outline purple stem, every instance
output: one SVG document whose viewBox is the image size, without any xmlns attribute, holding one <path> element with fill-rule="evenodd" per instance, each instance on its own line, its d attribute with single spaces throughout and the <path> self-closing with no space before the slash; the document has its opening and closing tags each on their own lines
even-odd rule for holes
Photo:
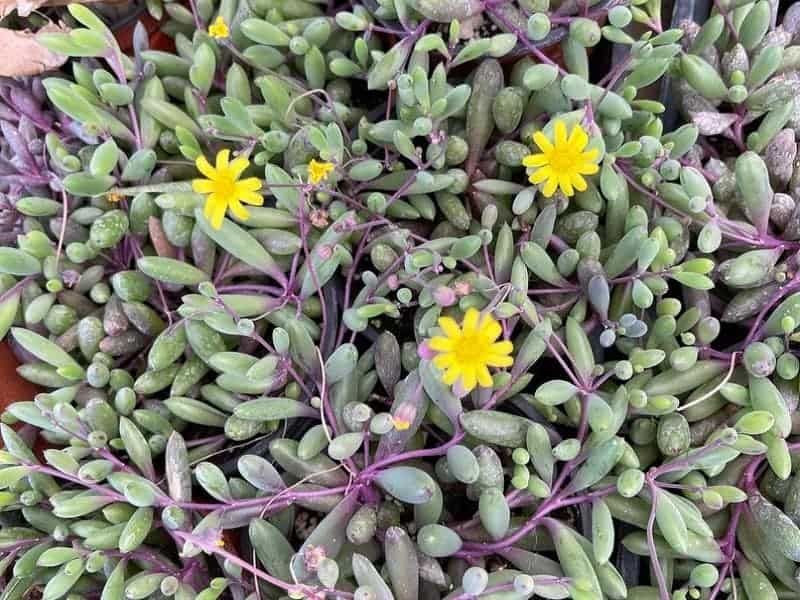
<svg viewBox="0 0 800 600">
<path fill-rule="evenodd" d="M 485 2 L 486 11 L 498 20 L 510 32 L 515 34 L 518 40 L 523 46 L 541 62 L 556 66 L 562 74 L 566 74 L 563 68 L 551 59 L 529 41 L 527 34 L 518 28 L 501 13 L 494 8 L 495 2 Z"/>
<path fill-rule="evenodd" d="M 216 555 L 248 572 L 255 577 L 263 580 L 281 589 L 288 591 L 296 590 L 302 592 L 305 598 L 317 598 L 319 593 L 330 593 L 337 597 L 352 598 L 351 593 L 325 588 L 321 588 L 299 583 L 289 583 L 272 576 L 236 555 L 229 552 L 222 546 L 216 545 L 186 532 L 180 531 L 173 531 L 174 535 L 181 540 L 190 542 L 210 554 Z"/>
<path fill-rule="evenodd" d="M 661 600 L 671 600 L 663 571 L 657 555 L 657 551 L 654 534 L 654 527 L 658 500 L 657 487 L 651 479 L 648 483 L 650 489 L 652 501 L 652 505 L 648 521 L 646 534 L 651 564 L 657 580 L 659 589 L 659 596 Z"/>
<path fill-rule="evenodd" d="M 113 49 L 106 58 L 114 73 L 121 85 L 129 85 L 125 74 L 124 67 L 117 53 Z M 135 145 L 137 150 L 142 148 L 142 141 L 138 118 L 134 104 L 130 103 L 128 107 L 131 123 L 135 140 Z"/>
<path fill-rule="evenodd" d="M 590 502 L 594 499 L 616 492 L 616 486 L 609 486 L 605 488 L 584 494 L 564 498 L 557 496 L 553 496 L 541 504 L 534 515 L 522 527 L 506 538 L 493 543 L 471 542 L 464 543 L 460 551 L 455 555 L 464 558 L 474 558 L 496 553 L 508 548 L 524 537 L 537 526 L 544 517 L 557 510 L 568 506 Z"/>
<path fill-rule="evenodd" d="M 786 285 L 778 289 L 767 301 L 762 309 L 758 314 L 742 346 L 745 347 L 757 336 L 761 333 L 762 323 L 767 312 L 779 301 L 785 296 L 796 289 L 800 288 L 800 276 Z"/>
</svg>

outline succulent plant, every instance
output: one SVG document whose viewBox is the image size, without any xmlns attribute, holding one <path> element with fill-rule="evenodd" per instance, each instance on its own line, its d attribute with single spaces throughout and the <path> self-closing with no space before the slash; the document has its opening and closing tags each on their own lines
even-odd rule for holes
<svg viewBox="0 0 800 600">
<path fill-rule="evenodd" d="M 67 158 L 70 150 L 76 150 L 74 138 L 81 134 L 73 122 L 46 102 L 45 91 L 39 78 L 0 78 L 0 192 L 0 235 L 3 244 L 11 244 L 23 230 L 25 218 L 44 216 L 39 214 L 28 215 L 24 206 L 17 208 L 16 203 L 22 197 L 35 196 L 47 200 L 55 208 L 62 206 L 60 177 L 67 173 L 70 165 L 74 170 L 79 163 L 76 157 Z"/>
</svg>

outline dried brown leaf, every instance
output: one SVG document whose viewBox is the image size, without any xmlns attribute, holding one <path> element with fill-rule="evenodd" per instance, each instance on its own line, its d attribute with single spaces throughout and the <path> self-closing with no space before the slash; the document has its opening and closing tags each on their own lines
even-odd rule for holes
<svg viewBox="0 0 800 600">
<path fill-rule="evenodd" d="M 0 19 L 16 10 L 20 16 L 26 17 L 38 8 L 48 6 L 63 6 L 74 2 L 76 0 L 0 0 Z M 96 2 L 100 2 L 119 3 L 126 2 L 129 0 L 79 0 L 83 4 L 90 4 Z"/>
<path fill-rule="evenodd" d="M 0 76 L 12 77 L 36 75 L 49 70 L 56 69 L 66 62 L 67 57 L 55 54 L 44 47 L 36 39 L 35 34 L 28 31 L 18 31 L 0 28 L 0 46 L 3 50 L 3 59 L 0 63 Z M 56 25 L 47 25 L 39 31 L 65 31 Z M 0 0 L 0 12 L 2 10 L 4 0 Z"/>
</svg>

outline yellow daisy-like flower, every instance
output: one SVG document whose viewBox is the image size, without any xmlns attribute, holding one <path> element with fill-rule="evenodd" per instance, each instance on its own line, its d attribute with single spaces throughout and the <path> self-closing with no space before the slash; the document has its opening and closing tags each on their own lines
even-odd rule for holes
<svg viewBox="0 0 800 600">
<path fill-rule="evenodd" d="M 228 207 L 237 218 L 244 220 L 248 219 L 251 214 L 242 206 L 242 202 L 252 205 L 261 206 L 265 200 L 258 191 L 261 187 L 261 182 L 258 178 L 252 177 L 240 181 L 239 177 L 250 164 L 248 159 L 244 157 L 238 157 L 229 163 L 230 151 L 226 149 L 220 151 L 216 157 L 216 167 L 212 166 L 204 156 L 199 156 L 196 160 L 196 167 L 208 179 L 194 179 L 191 186 L 195 192 L 208 195 L 204 209 L 204 216 L 215 229 L 220 229 Z"/>
<path fill-rule="evenodd" d="M 215 39 L 225 39 L 229 37 L 230 33 L 228 26 L 223 17 L 220 14 L 215 20 L 208 28 L 208 32 L 211 37 Z"/>
<path fill-rule="evenodd" d="M 513 359 L 510 355 L 513 350 L 513 344 L 509 341 L 496 341 L 502 333 L 501 325 L 489 314 L 482 315 L 476 308 L 469 308 L 466 313 L 461 328 L 453 318 L 443 317 L 437 321 L 445 335 L 431 338 L 428 343 L 430 349 L 438 353 L 433 359 L 433 364 L 444 372 L 442 380 L 446 385 L 452 385 L 459 381 L 463 391 L 468 392 L 474 389 L 478 383 L 481 387 L 490 387 L 494 384 L 488 367 L 507 367 L 512 365 Z"/>
<path fill-rule="evenodd" d="M 118 192 L 113 191 L 109 191 L 106 195 L 106 200 L 110 203 L 115 204 L 121 202 L 124 196 Z"/>
<path fill-rule="evenodd" d="M 319 162 L 314 159 L 312 159 L 308 165 L 308 174 L 310 183 L 317 184 L 327 178 L 328 174 L 334 170 L 334 165 L 329 162 Z"/>
<path fill-rule="evenodd" d="M 587 133 L 578 123 L 574 126 L 568 136 L 566 125 L 562 120 L 556 120 L 554 127 L 554 139 L 552 143 L 545 134 L 540 131 L 533 134 L 533 140 L 542 152 L 529 155 L 523 159 L 523 166 L 535 169 L 529 176 L 530 183 L 537 184 L 545 182 L 542 191 L 545 197 L 551 197 L 559 187 L 566 196 L 572 196 L 576 191 L 584 191 L 588 186 L 583 176 L 597 173 L 600 169 L 596 162 L 599 153 L 597 149 L 584 151 L 590 139 Z"/>
</svg>

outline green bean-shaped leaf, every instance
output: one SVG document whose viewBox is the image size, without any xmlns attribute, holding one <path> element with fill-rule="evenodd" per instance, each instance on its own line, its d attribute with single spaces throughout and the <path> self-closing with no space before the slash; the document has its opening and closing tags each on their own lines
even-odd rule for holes
<svg viewBox="0 0 800 600">
<path fill-rule="evenodd" d="M 237 406 L 234 410 L 234 415 L 242 419 L 262 421 L 268 421 L 302 417 L 311 418 L 319 418 L 319 412 L 308 405 L 293 399 L 276 397 L 274 398 L 262 398 L 245 402 Z"/>
<path fill-rule="evenodd" d="M 41 264 L 38 259 L 16 248 L 8 247 L 0 247 L 0 273 L 6 273 L 12 275 L 25 276 L 37 274 L 41 272 Z"/>
<path fill-rule="evenodd" d="M 770 578 L 748 561 L 744 559 L 737 563 L 741 580 L 748 598 L 757 598 L 760 600 L 778 600 L 778 595 L 770 580 Z"/>
<path fill-rule="evenodd" d="M 220 228 L 216 229 L 209 224 L 203 215 L 203 210 L 198 207 L 195 211 L 195 218 L 197 223 L 206 235 L 212 239 L 219 246 L 235 257 L 256 269 L 270 276 L 282 285 L 286 285 L 287 281 L 283 272 L 268 252 L 251 234 L 241 227 L 228 219 L 224 219 Z"/>
<path fill-rule="evenodd" d="M 501 489 L 495 488 L 488 488 L 483 491 L 479 499 L 479 514 L 482 525 L 494 540 L 501 540 L 506 534 L 510 524 L 511 515 L 507 500 Z"/>
<path fill-rule="evenodd" d="M 285 488 L 285 484 L 280 475 L 270 462 L 258 455 L 248 454 L 238 458 L 237 467 L 242 477 L 255 487 L 260 490 L 270 493 L 275 493 Z"/>
<path fill-rule="evenodd" d="M 129 419 L 125 417 L 120 417 L 119 427 L 120 435 L 127 453 L 132 462 L 138 467 L 145 476 L 151 479 L 155 480 L 155 471 L 153 465 L 151 452 L 147 441 L 137 426 Z"/>
<path fill-rule="evenodd" d="M 66 352 L 61 347 L 38 334 L 26 329 L 20 328 L 12 328 L 11 332 L 16 342 L 20 344 L 25 350 L 39 359 L 57 368 L 68 368 L 75 369 L 82 373 L 83 370 L 77 362 Z"/>
<path fill-rule="evenodd" d="M 346 343 L 338 347 L 328 358 L 325 363 L 325 371 L 328 384 L 331 384 L 338 382 L 351 372 L 355 367 L 358 360 L 358 349 L 352 344 Z"/>
<path fill-rule="evenodd" d="M 615 539 L 613 518 L 607 504 L 601 498 L 592 503 L 592 547 L 595 561 L 599 564 L 605 564 L 609 560 L 614 549 L 614 543 Z"/>
<path fill-rule="evenodd" d="M 537 473 L 548 486 L 552 483 L 554 467 L 554 460 L 549 435 L 545 427 L 538 423 L 531 423 L 526 433 L 526 447 L 531 457 L 531 461 L 534 468 Z"/>
<path fill-rule="evenodd" d="M 523 446 L 525 442 L 528 428 L 532 421 L 523 417 L 500 411 L 484 410 L 474 410 L 461 415 L 461 423 L 467 433 L 481 440 L 489 443 L 513 448 Z"/>
<path fill-rule="evenodd" d="M 152 508 L 138 508 L 129 519 L 126 523 L 119 540 L 119 550 L 126 553 L 131 552 L 140 546 L 150 531 L 153 523 L 154 512 Z"/>
<path fill-rule="evenodd" d="M 521 257 L 528 269 L 540 279 L 555 286 L 569 286 L 568 282 L 562 277 L 553 261 L 544 249 L 534 242 L 525 242 L 521 247 Z"/>
<path fill-rule="evenodd" d="M 195 476 L 199 484 L 213 497 L 222 502 L 226 502 L 232 500 L 232 493 L 228 482 L 222 470 L 214 464 L 209 462 L 200 462 L 195 469 Z"/>
<path fill-rule="evenodd" d="M 62 546 L 51 548 L 41 554 L 36 563 L 38 566 L 47 567 L 58 567 L 70 561 L 80 557 L 80 553 L 75 548 Z"/>
<path fill-rule="evenodd" d="M 575 473 L 571 481 L 565 489 L 575 492 L 585 489 L 593 485 L 606 476 L 622 457 L 625 445 L 620 437 L 614 437 L 590 449 L 587 458 Z"/>
<path fill-rule="evenodd" d="M 253 519 L 250 523 L 248 531 L 249 538 L 259 560 L 269 574 L 286 581 L 292 581 L 292 574 L 290 568 L 291 559 L 295 551 L 278 528 L 268 521 L 261 519 Z"/>
<path fill-rule="evenodd" d="M 595 367 L 595 363 L 594 354 L 588 338 L 581 324 L 574 318 L 568 316 L 566 327 L 566 334 L 567 346 L 579 375 L 585 379 L 590 377 Z"/>
<path fill-rule="evenodd" d="M 434 493 L 434 489 L 438 486 L 431 476 L 418 468 L 406 466 L 389 467 L 382 471 L 376 476 L 375 480 L 385 491 L 399 500 L 411 504 L 422 504 L 430 500 Z"/>
<path fill-rule="evenodd" d="M 180 433 L 172 432 L 167 442 L 165 453 L 165 471 L 170 497 L 177 502 L 191 501 L 192 489 L 191 474 L 189 464 L 188 451 L 184 440 Z"/>
<path fill-rule="evenodd" d="M 225 413 L 203 402 L 186 397 L 175 396 L 164 401 L 164 405 L 168 408 L 170 412 L 181 419 L 190 423 L 212 427 L 223 427 L 228 417 Z"/>
<path fill-rule="evenodd" d="M 400 527 L 392 526 L 386 530 L 384 537 L 384 551 L 386 558 L 386 566 L 395 596 L 399 600 L 418 600 L 419 594 L 419 576 L 420 568 L 416 548 L 406 531 Z"/>
<path fill-rule="evenodd" d="M 680 512 L 677 508 L 670 493 L 660 489 L 656 489 L 656 493 L 654 499 L 656 515 L 656 521 L 662 534 L 671 547 L 677 552 L 682 554 L 686 553 L 688 546 L 688 537 L 686 524 Z"/>
<path fill-rule="evenodd" d="M 753 408 L 760 411 L 766 411 L 774 417 L 773 433 L 777 436 L 783 438 L 787 437 L 791 431 L 792 425 L 791 415 L 780 391 L 771 380 L 765 377 L 757 377 L 749 376 L 750 401 Z"/>
<path fill-rule="evenodd" d="M 392 592 L 370 560 L 362 554 L 354 553 L 352 557 L 352 570 L 357 582 L 361 586 L 367 586 L 375 595 L 376 600 L 395 600 Z"/>
<path fill-rule="evenodd" d="M 757 493 L 751 496 L 748 503 L 758 527 L 769 535 L 769 543 L 774 545 L 784 556 L 796 562 L 800 561 L 800 529 L 789 517 L 760 494 Z"/>
<path fill-rule="evenodd" d="M 137 259 L 137 266 L 144 274 L 153 279 L 171 284 L 193 286 L 208 280 L 208 275 L 198 268 L 186 263 L 168 257 L 152 256 L 148 256 Z"/>
<path fill-rule="evenodd" d="M 117 600 L 124 597 L 123 591 L 126 578 L 125 575 L 127 562 L 124 558 L 116 566 L 108 577 L 103 588 L 100 600 Z"/>
<path fill-rule="evenodd" d="M 558 558 L 565 575 L 571 578 L 574 586 L 585 592 L 581 597 L 594 600 L 601 600 L 603 596 L 597 575 L 590 559 L 583 549 L 574 532 L 568 527 L 557 520 L 548 518 L 543 521 L 552 537 Z"/>
<path fill-rule="evenodd" d="M 436 524 L 429 524 L 422 527 L 418 533 L 417 538 L 417 543 L 420 550 L 426 555 L 434 558 L 438 558 L 450 556 L 458 552 L 462 545 L 462 541 L 459 535 L 451 529 L 442 525 Z"/>
<path fill-rule="evenodd" d="M 49 579 L 42 593 L 42 600 L 55 600 L 69 593 L 72 588 L 85 571 L 85 561 L 81 558 L 75 558 L 61 567 L 55 575 Z"/>
</svg>

